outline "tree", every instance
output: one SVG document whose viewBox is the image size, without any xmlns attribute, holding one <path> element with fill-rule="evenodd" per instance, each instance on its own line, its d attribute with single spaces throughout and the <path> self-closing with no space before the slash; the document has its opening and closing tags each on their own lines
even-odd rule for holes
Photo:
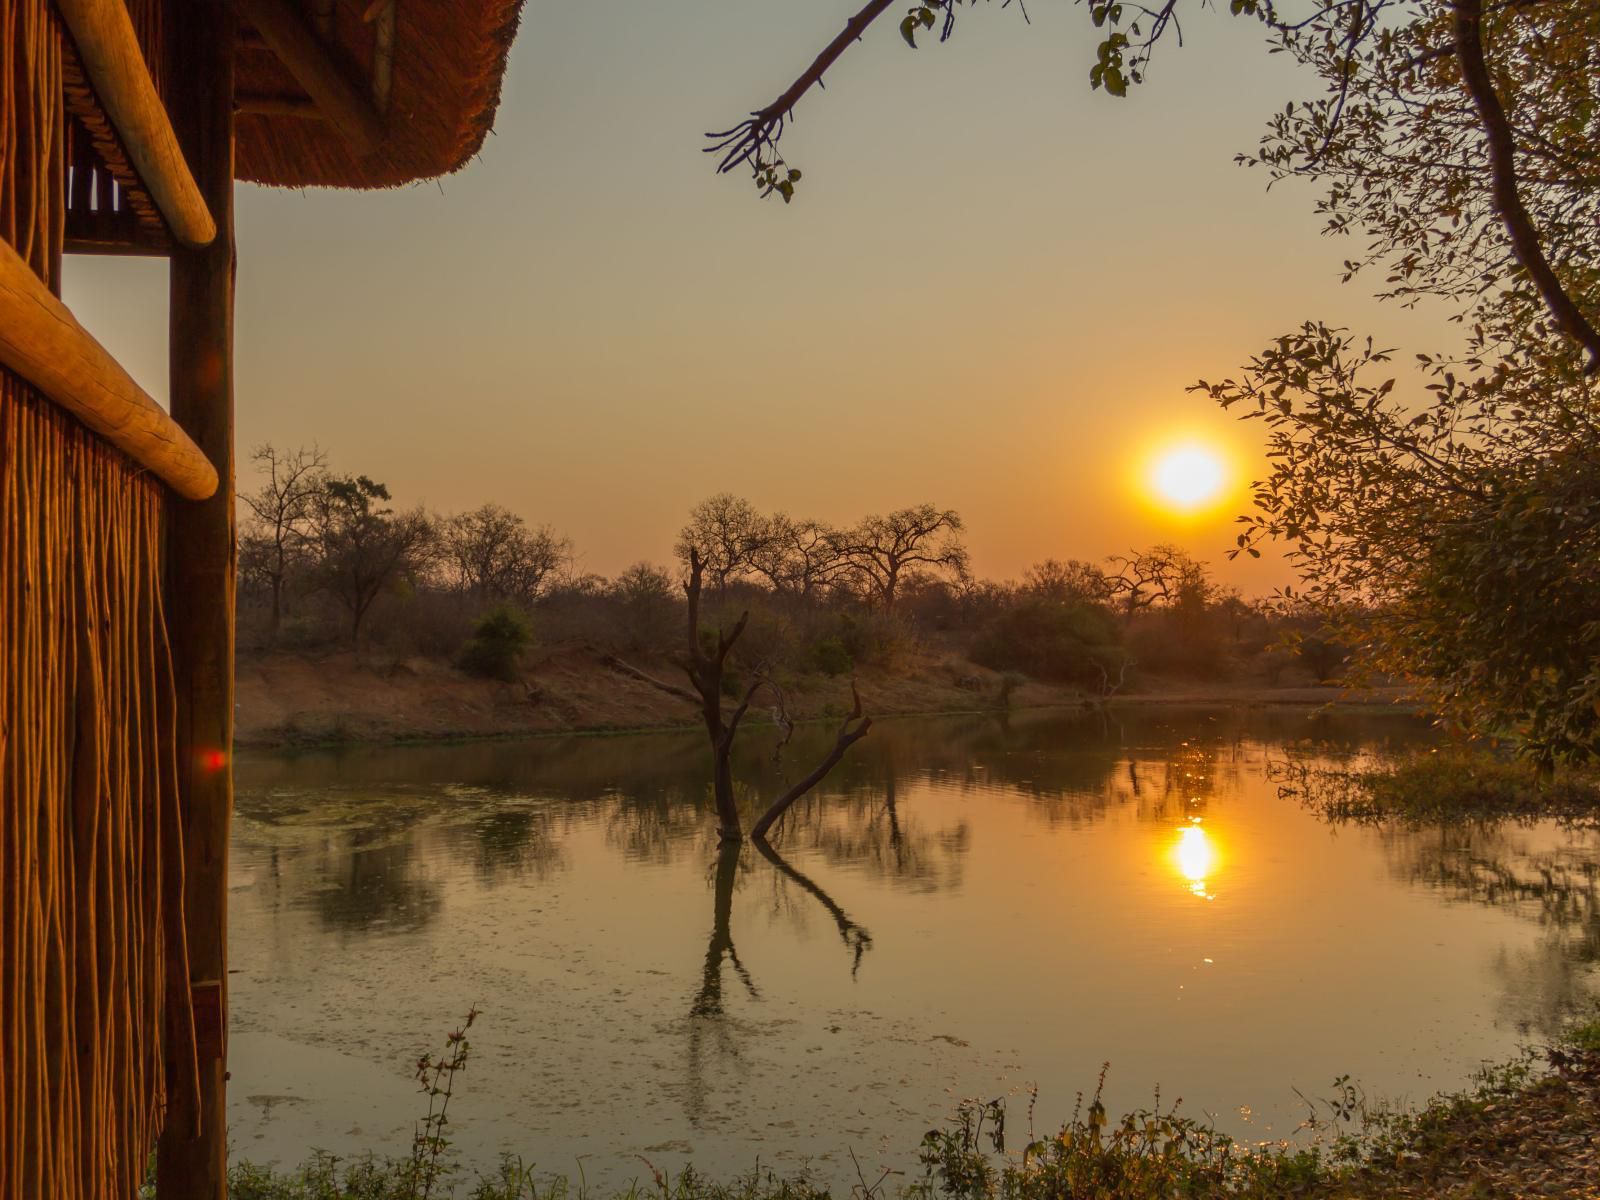
<svg viewBox="0 0 1600 1200">
<path fill-rule="evenodd" d="M 748 624 L 748 613 L 742 614 L 729 632 L 701 630 L 702 589 L 705 566 L 696 547 L 689 547 L 690 576 L 685 586 L 687 601 L 687 653 L 682 664 L 694 690 L 712 753 L 714 802 L 719 822 L 719 838 L 724 842 L 737 842 L 744 836 L 733 784 L 731 756 L 738 729 L 756 695 L 764 688 L 777 688 L 759 671 L 731 712 L 724 712 L 724 683 L 728 657 Z M 863 713 L 860 697 L 852 684 L 853 713 L 842 722 L 833 747 L 814 770 L 771 802 L 755 823 L 751 835 L 759 841 L 793 803 L 823 779 L 843 757 L 850 747 L 867 734 L 873 721 Z"/>
<path fill-rule="evenodd" d="M 1024 574 L 1022 590 L 1035 597 L 1060 603 L 1080 603 L 1095 604 L 1107 602 L 1112 594 L 1112 583 L 1098 567 L 1084 561 L 1047 559 L 1029 568 Z"/>
<path fill-rule="evenodd" d="M 750 556 L 752 569 L 765 578 L 775 592 L 808 602 L 828 584 L 840 569 L 839 535 L 826 524 L 813 520 L 795 520 L 780 512 L 767 521 L 763 535 Z"/>
<path fill-rule="evenodd" d="M 251 459 L 267 476 L 259 490 L 240 495 L 255 520 L 243 531 L 241 555 L 254 565 L 253 573 L 265 581 L 270 594 L 270 635 L 275 639 L 280 628 L 286 584 L 292 569 L 304 556 L 306 540 L 313 526 L 319 493 L 326 485 L 326 456 L 315 446 L 282 453 L 269 443 L 256 448 Z"/>
<path fill-rule="evenodd" d="M 441 553 L 454 587 L 481 601 L 516 600 L 529 605 L 540 596 L 547 581 L 572 560 L 572 543 L 547 528 L 529 529 L 521 517 L 496 504 L 487 503 L 475 510 L 450 518 L 441 529 Z"/>
<path fill-rule="evenodd" d="M 610 586 L 610 593 L 620 610 L 619 619 L 627 645 L 633 649 L 657 651 L 671 642 L 677 624 L 676 611 L 678 601 L 673 581 L 666 571 L 648 562 L 638 562 L 621 572 Z"/>
<path fill-rule="evenodd" d="M 1116 555 L 1107 560 L 1118 568 L 1117 573 L 1107 578 L 1109 597 L 1119 597 L 1125 616 L 1130 618 L 1139 611 L 1157 605 L 1175 607 L 1204 608 L 1210 588 L 1205 567 L 1186 552 L 1171 544 L 1161 544 L 1126 556 Z"/>
<path fill-rule="evenodd" d="M 391 499 L 387 487 L 363 475 L 330 477 L 317 495 L 312 536 L 315 558 L 315 576 L 320 586 L 335 598 L 347 613 L 352 646 L 358 646 L 362 625 L 373 604 L 384 591 L 409 576 L 415 575 L 427 561 L 434 535 L 431 522 L 420 509 L 397 514 L 380 503 Z"/>
<path fill-rule="evenodd" d="M 839 561 L 862 579 L 885 613 L 892 613 L 900 585 L 908 573 L 926 570 L 964 580 L 968 575 L 969 555 L 959 536 L 964 524 L 955 510 L 939 510 L 931 502 L 879 516 L 869 516 L 856 527 L 839 533 L 834 541 Z"/>
<path fill-rule="evenodd" d="M 728 583 L 755 571 L 755 560 L 770 540 L 770 524 L 745 500 L 728 493 L 719 493 L 697 504 L 691 511 L 689 521 L 680 532 L 675 552 L 686 566 L 698 555 L 703 571 L 709 574 L 719 597 L 725 595 Z"/>
<path fill-rule="evenodd" d="M 1410 303 L 1426 296 L 1447 306 L 1468 332 L 1463 351 L 1415 354 L 1409 382 L 1394 365 L 1395 353 L 1348 331 L 1310 320 L 1253 358 L 1237 378 L 1197 386 L 1215 400 L 1267 425 L 1270 466 L 1237 549 L 1254 555 L 1264 539 L 1285 540 L 1301 581 L 1296 597 L 1321 612 L 1367 668 L 1412 681 L 1459 729 L 1511 739 L 1542 765 L 1594 759 L 1600 750 L 1600 604 L 1595 565 L 1600 546 L 1600 474 L 1594 370 L 1600 355 L 1592 314 L 1600 311 L 1600 166 L 1592 139 L 1592 58 L 1600 36 L 1600 8 L 1565 0 L 1486 7 L 1475 0 L 1399 6 L 1406 18 L 1345 44 L 1289 35 L 1283 46 L 1327 80 L 1329 97 L 1281 113 L 1252 161 L 1279 175 L 1319 179 L 1329 231 L 1364 235 L 1367 250 L 1347 265 L 1347 279 L 1382 270 L 1381 293 Z"/>
</svg>

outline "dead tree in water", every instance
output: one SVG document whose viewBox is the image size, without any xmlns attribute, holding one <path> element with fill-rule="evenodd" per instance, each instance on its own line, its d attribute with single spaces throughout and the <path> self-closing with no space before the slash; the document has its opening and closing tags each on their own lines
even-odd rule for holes
<svg viewBox="0 0 1600 1200">
<path fill-rule="evenodd" d="M 859 693 L 852 682 L 853 710 L 840 724 L 833 747 L 813 771 L 789 788 L 768 806 L 752 828 L 752 837 L 759 843 L 764 842 L 768 831 L 787 811 L 792 804 L 818 784 L 840 762 L 851 746 L 868 734 L 872 723 L 871 718 L 864 715 Z"/>
<path fill-rule="evenodd" d="M 761 675 L 752 681 L 731 713 L 723 713 L 723 687 L 728 656 L 747 626 L 748 612 L 742 614 L 730 632 L 702 633 L 700 622 L 704 563 L 697 549 L 690 548 L 690 577 L 686 585 L 687 605 L 687 655 L 682 665 L 696 693 L 713 756 L 713 791 L 722 842 L 741 841 L 743 833 L 733 786 L 731 754 L 738 729 L 757 693 L 770 683 Z M 822 780 L 855 742 L 867 734 L 872 720 L 864 716 L 859 695 L 852 684 L 855 708 L 842 724 L 834 747 L 813 771 L 770 804 L 752 828 L 752 836 L 760 840 L 788 807 Z"/>
<path fill-rule="evenodd" d="M 747 625 L 748 613 L 743 613 L 728 634 L 719 628 L 713 636 L 703 636 L 699 624 L 704 562 L 697 548 L 690 548 L 690 578 L 687 584 L 687 656 L 682 664 L 699 699 L 701 713 L 711 746 L 713 761 L 713 791 L 721 841 L 741 841 L 743 834 L 732 781 L 731 754 L 737 730 L 763 680 L 753 681 L 732 713 L 725 716 L 723 709 L 723 686 L 727 657 Z"/>
</svg>

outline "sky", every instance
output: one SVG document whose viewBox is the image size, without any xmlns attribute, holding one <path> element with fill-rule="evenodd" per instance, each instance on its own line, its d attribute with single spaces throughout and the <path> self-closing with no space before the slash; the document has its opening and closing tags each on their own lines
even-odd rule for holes
<svg viewBox="0 0 1600 1200">
<path fill-rule="evenodd" d="M 1234 165 L 1273 111 L 1311 86 L 1285 59 L 1266 55 L 1255 23 L 1198 11 L 1126 101 L 1089 89 L 1096 36 L 1083 11 L 1062 0 L 963 9 L 953 40 L 910 51 L 886 16 L 801 105 L 782 150 L 804 173 L 794 204 L 759 199 L 746 175 L 717 176 L 702 133 L 727 127 L 783 89 L 858 6 L 857 0 L 588 0 L 578 4 L 528 0 L 494 133 L 466 169 L 444 180 L 383 192 L 241 188 L 238 197 L 237 403 L 241 490 L 251 488 L 250 447 L 319 445 L 335 469 L 385 481 L 398 502 L 452 513 L 491 500 L 572 537 L 582 570 L 611 574 L 642 558 L 664 563 L 690 506 L 714 492 L 733 491 L 759 507 L 840 523 L 927 500 L 962 513 L 977 573 L 1004 579 L 1045 557 L 1095 559 L 1169 541 L 1213 562 L 1222 580 L 1259 595 L 1289 578 L 1281 561 L 1223 561 L 1261 462 L 1258 427 L 1221 413 L 1186 385 L 1235 372 L 1254 350 L 1311 316 L 1377 335 L 1385 344 L 1429 350 L 1444 340 L 1439 317 L 1380 304 L 1337 278 L 1350 244 L 1322 238 L 1311 191 Z M 165 399 L 165 269 L 161 260 L 70 258 L 66 302 L 158 399 Z M 1149 503 L 1144 468 L 1158 447 L 1194 438 L 1219 448 L 1234 467 L 1225 500 L 1203 516 L 1180 517 Z"/>
</svg>

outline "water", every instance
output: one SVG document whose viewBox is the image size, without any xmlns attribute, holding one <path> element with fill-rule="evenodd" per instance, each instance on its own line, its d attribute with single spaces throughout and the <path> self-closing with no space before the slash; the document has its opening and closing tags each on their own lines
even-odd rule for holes
<svg viewBox="0 0 1600 1200">
<path fill-rule="evenodd" d="M 614 1185 L 689 1161 L 723 1175 L 763 1162 L 843 1181 L 878 1167 L 913 1168 L 917 1141 L 963 1097 L 1017 1094 L 1036 1083 L 1040 1127 L 1061 1119 L 1108 1059 L 1112 1111 L 1163 1096 L 1247 1139 L 1288 1135 L 1335 1075 L 1350 1074 L 1375 1098 L 1418 1101 L 1591 1007 L 1600 986 L 1600 836 L 1553 827 L 1335 829 L 1279 795 L 1266 769 L 1289 746 L 1315 742 L 1326 755 L 1380 752 L 1427 738 L 1422 726 L 1388 715 L 1152 710 L 1115 718 L 1052 714 L 881 722 L 817 794 L 792 812 L 771 860 L 750 847 L 720 860 L 707 808 L 703 740 L 689 733 L 241 757 L 231 885 L 232 1007 L 230 1116 L 235 1157 L 292 1164 L 309 1150 L 405 1152 L 420 1108 L 409 1070 L 473 1003 L 484 1009 L 451 1112 L 456 1143 L 470 1163 L 512 1150 L 544 1170 Z M 802 774 L 832 735 L 807 729 L 774 766 L 770 732 L 744 746 L 738 774 L 754 794 L 771 795 L 783 770 Z"/>
</svg>

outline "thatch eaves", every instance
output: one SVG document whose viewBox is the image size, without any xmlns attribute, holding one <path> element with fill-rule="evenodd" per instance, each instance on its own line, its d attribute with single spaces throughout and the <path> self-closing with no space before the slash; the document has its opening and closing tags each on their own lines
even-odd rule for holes
<svg viewBox="0 0 1600 1200">
<path fill-rule="evenodd" d="M 459 170 L 480 148 L 494 121 L 510 48 L 517 30 L 523 0 L 311 0 L 292 3 L 351 82 L 372 98 L 384 127 L 383 137 L 369 153 L 360 153 L 335 123 L 320 115 L 295 76 L 245 19 L 241 24 L 236 86 L 237 116 L 236 174 L 239 179 L 268 185 L 386 188 Z M 386 57 L 379 48 L 386 37 L 392 47 Z"/>
</svg>

